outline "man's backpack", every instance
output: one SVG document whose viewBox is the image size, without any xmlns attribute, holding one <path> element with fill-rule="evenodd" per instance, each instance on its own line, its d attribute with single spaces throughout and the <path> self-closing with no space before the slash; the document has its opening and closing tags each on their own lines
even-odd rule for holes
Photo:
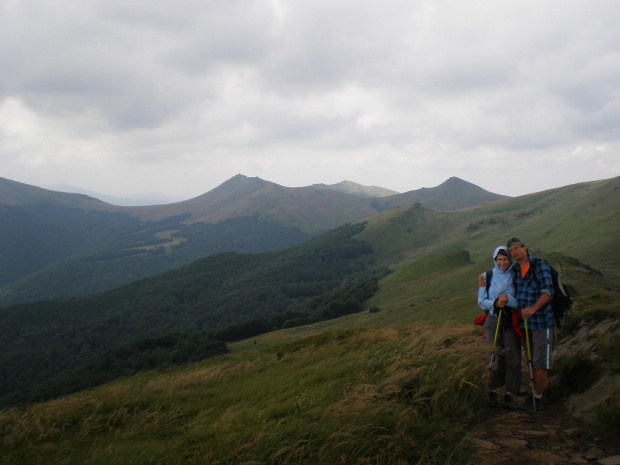
<svg viewBox="0 0 620 465">
<path fill-rule="evenodd" d="M 530 268 L 535 277 L 536 261 L 546 262 L 550 269 L 553 285 L 553 297 L 550 303 L 553 311 L 556 327 L 560 328 L 562 319 L 570 310 L 572 306 L 572 300 L 568 290 L 562 283 L 558 272 L 545 260 L 535 258 Z"/>
</svg>

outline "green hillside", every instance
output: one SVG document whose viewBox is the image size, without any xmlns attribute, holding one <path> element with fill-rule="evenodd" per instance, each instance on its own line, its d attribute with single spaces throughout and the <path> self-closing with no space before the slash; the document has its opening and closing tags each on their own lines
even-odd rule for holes
<svg viewBox="0 0 620 465">
<path fill-rule="evenodd" d="M 95 330 L 93 326 L 76 326 L 78 320 L 89 321 L 108 307 L 118 310 L 107 317 L 116 339 L 137 335 L 136 345 L 117 348 L 117 355 L 140 353 L 138 347 L 150 344 L 156 349 L 144 353 L 153 360 L 167 351 L 164 339 L 178 352 L 181 344 L 196 349 L 197 321 L 209 322 L 200 312 L 216 299 L 224 304 L 215 319 L 223 322 L 232 312 L 254 320 L 254 326 L 273 303 L 290 318 L 311 317 L 313 310 L 328 319 L 311 325 L 279 329 L 228 344 L 229 353 L 179 367 L 166 366 L 54 401 L 0 410 L 1 463 L 40 463 L 42 457 L 53 463 L 289 464 L 392 463 L 464 464 L 481 462 L 474 435 L 482 422 L 486 346 L 471 320 L 481 312 L 476 303 L 476 275 L 490 267 L 492 250 L 515 234 L 525 241 L 534 255 L 548 259 L 560 270 L 577 300 L 561 339 L 588 325 L 610 320 L 602 330 L 587 338 L 589 351 L 559 360 L 556 376 L 579 377 L 579 366 L 597 374 L 594 381 L 620 375 L 618 324 L 620 309 L 618 253 L 610 244 L 618 237 L 619 178 L 571 186 L 456 212 L 440 212 L 415 206 L 382 212 L 357 225 L 341 228 L 285 251 L 256 255 L 224 254 L 142 282 L 90 298 L 35 304 L 0 310 L 2 335 L 25 347 L 42 338 L 32 357 L 45 347 L 44 340 L 69 341 L 72 334 Z M 619 439 L 620 395 L 611 389 L 597 391 L 601 412 L 588 420 L 611 445 Z M 348 315 L 333 319 L 326 312 L 345 307 L 356 285 L 374 274 L 379 277 L 378 288 L 364 295 Z M 147 333 L 164 321 L 186 332 L 186 337 Z M 0 368 L 3 382 L 33 359 L 14 360 L 14 369 Z M 60 320 L 54 306 L 61 304 L 73 309 Z M 132 320 L 129 303 L 141 308 Z M 9 346 L 2 347 L 2 363 L 6 363 Z M 96 332 L 86 333 L 86 347 Z M 41 312 L 27 318 L 28 308 Z M 52 323 L 48 340 L 44 330 Z"/>
<path fill-rule="evenodd" d="M 29 303 L 0 309 L 0 374 L 0 405 L 22 399 L 47 398 L 66 391 L 76 384 L 72 372 L 81 367 L 97 363 L 98 359 L 124 345 L 137 343 L 143 339 L 160 337 L 171 333 L 192 334 L 202 332 L 203 338 L 229 341 L 277 329 L 335 317 L 361 310 L 361 303 L 374 293 L 373 275 L 357 258 L 372 252 L 369 246 L 351 237 L 363 229 L 361 224 L 337 229 L 285 251 L 248 255 L 232 253 L 218 254 L 177 270 L 89 297 Z M 152 363 L 146 360 L 141 368 L 152 368 Z M 101 379 L 100 374 L 91 372 L 92 378 Z M 51 377 L 56 379 L 51 385 L 48 381 Z M 153 354 L 143 354 L 146 359 Z"/>
</svg>

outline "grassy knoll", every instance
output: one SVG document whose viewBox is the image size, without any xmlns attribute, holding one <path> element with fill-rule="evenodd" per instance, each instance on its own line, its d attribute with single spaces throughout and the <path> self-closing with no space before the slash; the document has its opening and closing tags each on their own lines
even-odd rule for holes
<svg viewBox="0 0 620 465">
<path fill-rule="evenodd" d="M 470 327 L 432 327 L 419 325 L 405 328 L 364 328 L 330 331 L 260 350 L 237 352 L 182 369 L 145 374 L 115 382 L 90 391 L 38 405 L 0 411 L 0 435 L 4 452 L 0 463 L 142 464 L 247 463 L 294 464 L 343 463 L 467 463 L 472 450 L 467 435 L 476 420 L 483 394 L 474 386 L 480 382 L 482 356 L 479 333 Z"/>
</svg>

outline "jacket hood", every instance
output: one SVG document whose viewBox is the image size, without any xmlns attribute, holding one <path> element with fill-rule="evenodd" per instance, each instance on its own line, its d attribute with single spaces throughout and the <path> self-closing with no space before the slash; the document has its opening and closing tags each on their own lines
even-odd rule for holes
<svg viewBox="0 0 620 465">
<path fill-rule="evenodd" d="M 500 270 L 498 266 L 497 267 L 496 259 L 499 252 L 501 250 L 505 251 L 508 256 L 509 260 L 509 265 L 508 270 L 512 267 L 513 263 L 513 261 L 507 248 L 508 247 L 502 246 L 498 246 L 495 250 L 493 254 L 493 259 L 495 266 L 496 269 Z"/>
</svg>

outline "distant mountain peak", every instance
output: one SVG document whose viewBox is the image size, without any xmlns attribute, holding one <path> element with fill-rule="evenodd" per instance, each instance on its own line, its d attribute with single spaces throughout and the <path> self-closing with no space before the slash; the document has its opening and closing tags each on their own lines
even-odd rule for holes
<svg viewBox="0 0 620 465">
<path fill-rule="evenodd" d="M 475 185 L 472 183 L 464 180 L 458 177 L 454 176 L 452 176 L 442 183 L 441 185 Z"/>
<path fill-rule="evenodd" d="M 275 185 L 275 184 L 257 177 L 249 177 L 241 174 L 237 174 L 221 184 L 210 192 L 238 192 L 236 191 L 250 192 L 269 186 Z"/>
</svg>

